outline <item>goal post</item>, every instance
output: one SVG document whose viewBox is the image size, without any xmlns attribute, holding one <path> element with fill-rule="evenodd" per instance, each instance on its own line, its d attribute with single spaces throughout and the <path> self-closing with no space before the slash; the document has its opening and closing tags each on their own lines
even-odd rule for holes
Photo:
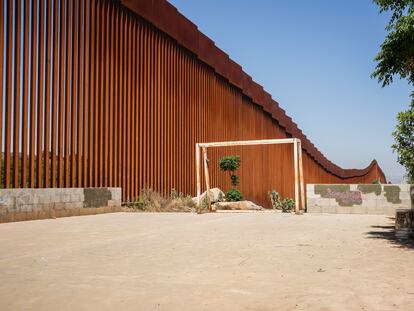
<svg viewBox="0 0 414 311">
<path fill-rule="evenodd" d="M 294 178 L 295 200 L 295 212 L 299 214 L 300 207 L 304 210 L 305 194 L 303 173 L 302 150 L 300 139 L 294 138 L 286 138 L 284 139 L 273 139 L 257 140 L 235 141 L 220 142 L 200 143 L 196 143 L 195 157 L 196 161 L 196 171 L 197 193 L 197 199 L 198 213 L 201 213 L 201 206 L 200 202 L 201 196 L 201 162 L 200 150 L 203 154 L 203 158 L 205 177 L 205 183 L 207 194 L 210 194 L 210 183 L 208 163 L 207 152 L 208 148 L 222 147 L 239 146 L 265 145 L 288 144 L 293 144 L 294 150 L 293 158 L 294 164 Z M 209 211 L 211 211 L 210 195 L 206 195 Z M 298 205 L 300 201 L 301 206 Z"/>
</svg>

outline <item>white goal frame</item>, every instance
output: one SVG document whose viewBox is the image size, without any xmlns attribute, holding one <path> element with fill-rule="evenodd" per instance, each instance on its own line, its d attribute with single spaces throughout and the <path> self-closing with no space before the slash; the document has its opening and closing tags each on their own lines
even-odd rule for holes
<svg viewBox="0 0 414 311">
<path fill-rule="evenodd" d="M 301 208 L 304 209 L 305 199 L 305 194 L 303 172 L 302 151 L 301 143 L 300 139 L 294 138 L 287 138 L 283 139 L 250 140 L 242 141 L 215 142 L 205 143 L 196 143 L 195 157 L 196 161 L 197 199 L 198 213 L 201 213 L 201 206 L 200 202 L 201 192 L 201 177 L 200 154 L 200 148 L 203 153 L 203 157 L 205 176 L 205 182 L 207 193 L 210 193 L 210 183 L 207 153 L 207 148 L 218 147 L 262 145 L 283 144 L 293 144 L 294 148 L 294 170 L 295 204 L 295 212 L 299 213 L 300 208 L 298 203 L 301 202 Z M 212 211 L 211 208 L 210 196 L 207 194 L 207 199 L 209 211 Z M 301 200 L 298 200 L 300 196 Z"/>
</svg>

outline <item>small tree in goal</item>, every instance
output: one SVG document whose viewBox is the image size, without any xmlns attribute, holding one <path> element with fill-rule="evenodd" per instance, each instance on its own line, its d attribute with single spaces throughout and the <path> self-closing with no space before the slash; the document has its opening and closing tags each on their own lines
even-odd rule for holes
<svg viewBox="0 0 414 311">
<path fill-rule="evenodd" d="M 226 193 L 226 200 L 229 201 L 241 201 L 243 198 L 243 194 L 240 190 L 236 189 L 236 188 L 239 183 L 239 179 L 237 175 L 236 176 L 234 172 L 240 168 L 241 161 L 240 156 L 236 155 L 231 155 L 233 156 L 228 156 L 222 157 L 219 161 L 219 166 L 221 170 L 229 173 L 231 181 L 232 187 L 232 189 L 229 189 Z"/>
</svg>

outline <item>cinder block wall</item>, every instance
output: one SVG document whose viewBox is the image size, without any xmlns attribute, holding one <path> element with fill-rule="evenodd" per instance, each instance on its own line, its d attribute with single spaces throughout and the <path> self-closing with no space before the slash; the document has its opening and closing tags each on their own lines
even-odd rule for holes
<svg viewBox="0 0 414 311">
<path fill-rule="evenodd" d="M 46 189 L 0 189 L 0 222 L 6 222 L 27 220 L 51 218 L 94 214 L 121 211 L 121 188 L 48 188 Z"/>
<path fill-rule="evenodd" d="M 307 211 L 311 213 L 334 213 L 357 214 L 374 214 L 395 215 L 396 208 L 414 208 L 413 202 L 414 198 L 414 185 L 404 184 L 386 184 L 382 185 L 376 184 L 353 184 L 349 185 L 339 184 L 307 184 Z"/>
</svg>

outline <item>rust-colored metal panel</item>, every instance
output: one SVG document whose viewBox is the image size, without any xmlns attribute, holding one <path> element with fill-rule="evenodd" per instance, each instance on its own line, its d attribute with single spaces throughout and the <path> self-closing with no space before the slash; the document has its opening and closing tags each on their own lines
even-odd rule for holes
<svg viewBox="0 0 414 311">
<path fill-rule="evenodd" d="M 124 201 L 136 198 L 145 186 L 167 195 L 173 187 L 178 192 L 194 194 L 195 186 L 194 144 L 198 142 L 295 137 L 302 140 L 304 167 L 306 182 L 371 182 L 375 177 L 385 181 L 384 175 L 375 160 L 364 170 L 344 170 L 326 159 L 271 96 L 208 38 L 170 4 L 164 1 L 61 0 L 19 1 L 8 0 L 5 13 L 0 6 L 0 55 L 5 52 L 6 63 L 0 62 L 6 80 L 5 100 L 0 109 L 0 136 L 0 146 L 4 141 L 4 166 L 0 167 L 1 187 L 26 186 L 27 152 L 29 157 L 28 186 L 33 187 L 104 186 L 121 186 Z M 239 174 L 242 182 L 240 186 L 248 198 L 267 205 L 266 192 L 274 188 L 285 196 L 293 196 L 293 150 L 287 146 L 256 147 L 237 147 L 209 150 L 212 185 L 225 189 L 230 186 L 228 177 L 217 169 L 218 159 L 225 154 L 241 154 L 243 161 Z M 24 8 L 23 21 L 9 13 L 15 6 L 17 11 Z M 14 59 L 13 54 L 20 55 L 19 49 L 23 54 L 23 62 Z M 21 47 L 19 38 L 23 35 L 24 39 Z"/>
</svg>

